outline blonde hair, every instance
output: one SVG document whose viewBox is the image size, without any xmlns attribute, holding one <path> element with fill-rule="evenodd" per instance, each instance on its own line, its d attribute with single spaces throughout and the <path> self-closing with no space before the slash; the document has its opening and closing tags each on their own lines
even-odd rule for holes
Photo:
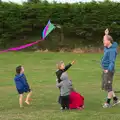
<svg viewBox="0 0 120 120">
<path fill-rule="evenodd" d="M 56 64 L 56 65 L 58 69 L 61 67 L 61 64 L 65 64 L 63 63 L 65 62 L 61 61 Z"/>
</svg>

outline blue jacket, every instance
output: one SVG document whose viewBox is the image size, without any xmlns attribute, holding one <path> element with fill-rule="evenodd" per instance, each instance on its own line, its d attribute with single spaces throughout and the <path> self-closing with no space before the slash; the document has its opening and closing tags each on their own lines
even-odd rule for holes
<svg viewBox="0 0 120 120">
<path fill-rule="evenodd" d="M 27 89 L 29 86 L 27 82 L 26 78 L 24 74 L 19 74 L 17 75 L 16 75 L 14 79 L 16 86 L 17 89 L 20 90 Z"/>
<path fill-rule="evenodd" d="M 105 70 L 112 71 L 114 71 L 116 57 L 117 55 L 117 50 L 118 44 L 115 42 L 114 42 L 111 47 L 107 48 L 106 46 L 104 49 L 104 56 L 103 56 L 101 64 L 102 64 L 102 68 Z"/>
</svg>

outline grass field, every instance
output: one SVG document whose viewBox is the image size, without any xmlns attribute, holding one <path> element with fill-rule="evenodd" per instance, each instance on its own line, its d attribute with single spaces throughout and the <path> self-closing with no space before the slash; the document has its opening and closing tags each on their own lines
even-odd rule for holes
<svg viewBox="0 0 120 120">
<path fill-rule="evenodd" d="M 120 106 L 115 107 L 107 109 L 103 109 L 101 105 L 105 102 L 106 97 L 106 93 L 101 90 L 101 75 L 100 60 L 102 56 L 101 54 L 83 54 L 61 53 L 29 53 L 17 52 L 15 53 L 10 53 L 0 54 L 0 120 L 120 120 Z M 73 82 L 74 87 L 85 97 L 85 109 L 82 111 L 76 111 L 76 110 L 65 112 L 60 112 L 60 107 L 57 102 L 59 91 L 56 87 L 56 76 L 55 78 L 56 63 L 61 60 L 64 60 L 65 64 L 75 59 L 77 63 L 68 71 L 69 75 Z M 18 99 L 18 95 L 16 91 L 13 79 L 15 74 L 15 67 L 20 64 L 24 66 L 26 75 L 31 86 L 33 90 L 32 104 L 29 106 L 25 106 L 24 110 L 19 108 Z M 120 56 L 118 56 L 117 61 L 116 68 L 116 72 L 115 76 L 114 85 L 115 90 L 120 90 Z M 120 96 L 120 94 L 116 95 Z"/>
</svg>

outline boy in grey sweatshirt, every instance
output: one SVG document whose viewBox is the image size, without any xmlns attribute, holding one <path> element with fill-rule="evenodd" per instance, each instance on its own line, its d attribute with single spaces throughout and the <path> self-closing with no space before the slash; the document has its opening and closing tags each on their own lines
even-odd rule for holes
<svg viewBox="0 0 120 120">
<path fill-rule="evenodd" d="M 61 88 L 60 89 L 60 92 L 61 106 L 64 111 L 65 108 L 69 109 L 69 97 L 72 87 L 72 82 L 69 80 L 68 75 L 66 72 L 72 65 L 73 63 L 74 65 L 74 60 L 73 62 L 69 64 L 66 66 L 65 67 L 64 62 L 60 62 L 58 65 L 58 71 L 56 72 L 57 80 L 57 87 Z"/>
</svg>

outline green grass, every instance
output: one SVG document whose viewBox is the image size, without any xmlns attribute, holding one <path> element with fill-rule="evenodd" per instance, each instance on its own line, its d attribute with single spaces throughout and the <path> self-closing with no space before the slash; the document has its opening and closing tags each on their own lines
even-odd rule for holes
<svg viewBox="0 0 120 120">
<path fill-rule="evenodd" d="M 120 118 L 119 109 L 120 111 L 120 105 L 113 108 L 107 109 L 102 109 L 101 104 L 105 102 L 106 97 L 106 93 L 101 90 L 101 75 L 100 60 L 102 56 L 101 54 L 83 54 L 61 53 L 29 53 L 18 52 L 14 53 L 8 53 L 0 54 L 0 120 L 119 120 Z M 66 112 L 61 112 L 60 107 L 57 102 L 57 100 L 59 95 L 59 91 L 56 87 L 56 78 L 55 73 L 56 67 L 56 63 L 61 60 L 65 61 L 67 63 L 73 60 L 75 58 L 76 63 L 68 72 L 69 75 L 73 82 L 74 87 L 85 97 L 85 110 L 81 111 L 75 111 L 77 110 Z M 33 90 L 32 104 L 29 106 L 25 106 L 24 110 L 19 108 L 18 99 L 18 95 L 16 91 L 13 79 L 15 72 L 15 67 L 20 64 L 25 67 L 25 72 L 29 82 Z M 119 72 L 120 62 L 120 56 L 118 56 L 116 67 L 116 72 L 115 76 L 114 85 L 115 90 L 120 90 L 120 82 L 119 78 L 120 70 Z M 120 96 L 120 94 L 116 95 Z"/>
</svg>

